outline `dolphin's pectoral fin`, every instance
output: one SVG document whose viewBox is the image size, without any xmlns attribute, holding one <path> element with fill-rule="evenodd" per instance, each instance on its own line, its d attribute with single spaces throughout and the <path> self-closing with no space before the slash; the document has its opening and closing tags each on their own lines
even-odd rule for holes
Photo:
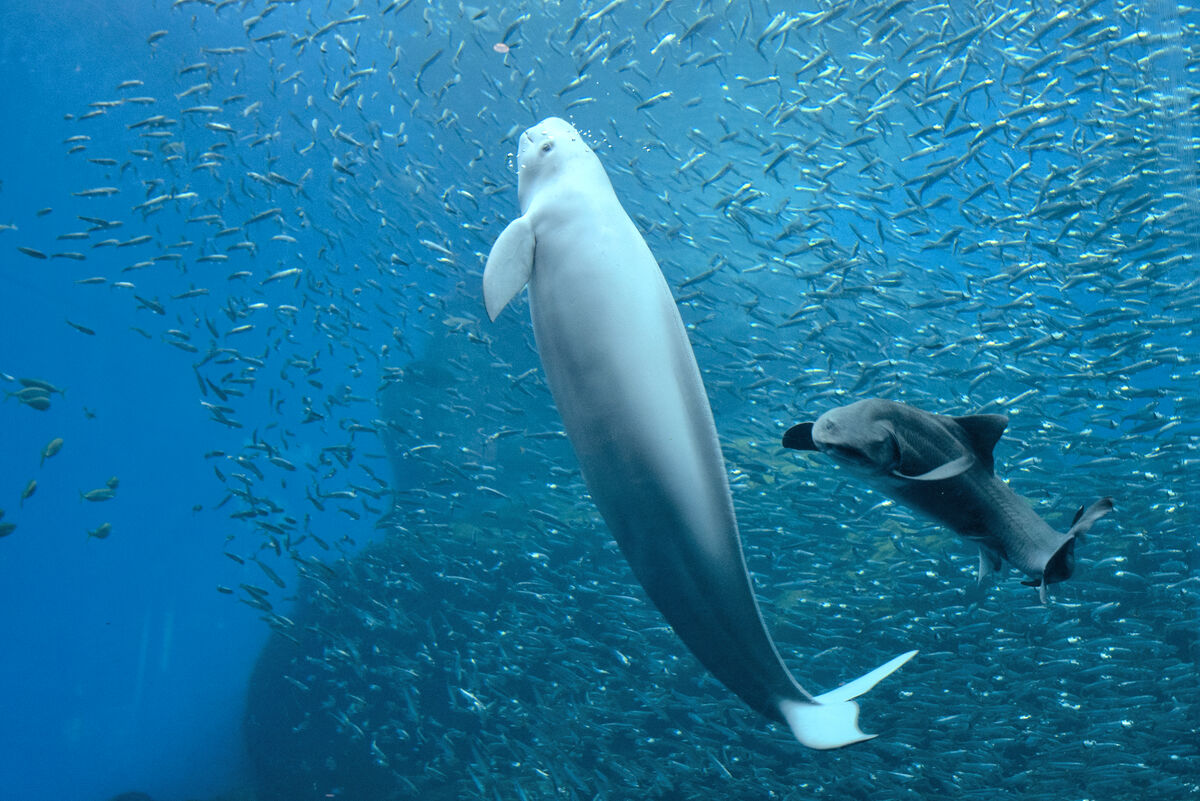
<svg viewBox="0 0 1200 801">
<path fill-rule="evenodd" d="M 901 655 L 864 675 L 832 691 L 816 696 L 813 702 L 786 700 L 780 702 L 780 710 L 797 740 L 807 747 L 824 750 L 841 747 L 872 738 L 877 735 L 863 734 L 857 723 L 859 707 L 852 699 L 864 694 L 918 653 L 914 650 Z"/>
<path fill-rule="evenodd" d="M 978 581 L 981 585 L 988 576 L 1000 569 L 1002 565 L 1002 558 L 996 550 L 984 545 L 980 545 L 979 550 L 979 560 Z"/>
<path fill-rule="evenodd" d="M 532 274 L 534 253 L 534 239 L 532 227 L 525 216 L 521 216 L 510 223 L 495 242 L 488 256 L 483 277 L 484 305 L 492 322 L 507 305 L 527 284 Z"/>
<path fill-rule="evenodd" d="M 994 472 L 993 450 L 1008 425 L 1008 419 L 1005 415 L 991 414 L 979 414 L 952 418 L 965 434 L 974 454 L 989 472 Z"/>
<path fill-rule="evenodd" d="M 892 475 L 906 480 L 921 481 L 935 481 L 948 479 L 959 475 L 969 470 L 975 462 L 975 457 L 968 453 L 950 462 L 946 463 L 923 474 L 915 476 L 906 475 L 897 470 L 892 471 Z"/>
<path fill-rule="evenodd" d="M 903 431 L 897 431 L 892 422 L 880 421 L 874 425 L 889 437 L 893 443 L 894 459 L 891 465 L 891 475 L 898 478 L 915 481 L 936 481 L 952 478 L 970 469 L 977 459 L 969 450 L 960 457 L 921 474 L 912 475 L 904 472 L 905 466 L 923 465 L 925 461 L 921 455 L 919 449 L 915 448 Z"/>
<path fill-rule="evenodd" d="M 783 447 L 796 450 L 806 450 L 815 451 L 817 449 L 812 438 L 813 423 L 807 422 L 798 424 L 788 429 L 783 436 L 782 443 Z"/>
</svg>

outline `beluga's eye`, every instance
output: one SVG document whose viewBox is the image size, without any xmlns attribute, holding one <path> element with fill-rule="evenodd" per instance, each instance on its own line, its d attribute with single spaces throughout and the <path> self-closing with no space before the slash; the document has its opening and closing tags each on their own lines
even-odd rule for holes
<svg viewBox="0 0 1200 801">
<path fill-rule="evenodd" d="M 550 152 L 553 148 L 553 142 L 547 141 L 540 148 L 541 152 L 546 153 Z"/>
</svg>

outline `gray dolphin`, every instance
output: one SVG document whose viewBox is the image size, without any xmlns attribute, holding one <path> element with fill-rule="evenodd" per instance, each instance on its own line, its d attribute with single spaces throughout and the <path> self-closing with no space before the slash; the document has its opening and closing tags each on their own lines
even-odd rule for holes
<svg viewBox="0 0 1200 801">
<path fill-rule="evenodd" d="M 865 478 L 872 486 L 892 498 L 931 517 L 980 547 L 980 582 L 1006 560 L 1029 577 L 1025 584 L 1037 587 L 1044 601 L 1046 585 L 1069 579 L 1074 569 L 1074 547 L 1079 537 L 1114 507 L 1108 496 L 1077 512 L 1066 534 L 1051 529 L 1024 500 L 993 474 L 993 449 L 1008 424 L 1007 416 L 988 414 L 955 417 L 929 413 L 905 404 L 882 399 L 867 399 L 827 411 L 813 423 L 801 423 L 787 430 L 781 443 L 789 449 L 821 451 Z"/>
</svg>

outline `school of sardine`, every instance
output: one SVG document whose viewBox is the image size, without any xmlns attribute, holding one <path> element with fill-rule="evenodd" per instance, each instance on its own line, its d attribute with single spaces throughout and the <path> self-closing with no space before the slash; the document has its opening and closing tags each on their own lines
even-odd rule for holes
<svg viewBox="0 0 1200 801">
<path fill-rule="evenodd" d="M 0 222 L 0 245 L 10 269 L 55 264 L 63 292 L 127 311 L 133 331 L 181 352 L 222 445 L 209 452 L 217 504 L 232 520 L 214 541 L 241 570 L 239 586 L 217 588 L 258 610 L 278 635 L 246 716 L 251 743 L 280 769 L 259 797 L 592 798 L 1193 798 L 1200 794 L 1200 566 L 1194 530 L 1200 439 L 1200 11 L 1180 5 L 1113 2 L 637 2 L 633 0 L 489 5 L 401 0 L 174 0 L 176 24 L 148 35 L 143 69 L 82 108 L 64 109 L 76 132 L 59 145 L 80 183 L 56 205 Z M 701 669 L 646 600 L 590 503 L 541 374 L 526 315 L 484 324 L 479 276 L 492 241 L 516 212 L 515 137 L 547 115 L 566 116 L 589 137 L 672 286 L 709 390 L 753 579 L 776 644 L 819 685 L 835 686 L 846 664 L 871 665 L 914 647 L 922 656 L 866 700 L 877 739 L 844 751 L 812 754 L 761 722 Z M 1002 477 L 1064 531 L 1079 499 L 1112 495 L 1121 511 L 1077 548 L 1077 573 L 1043 605 L 1013 581 L 974 587 L 975 554 L 880 495 L 777 445 L 792 421 L 865 397 L 891 398 L 942 414 L 1006 413 Z M 59 437 L 26 458 L 38 477 L 6 490 L 0 537 L 21 537 L 20 514 L 53 475 Z M 3 376 L 5 400 L 51 416 L 71 376 Z M 56 238 L 26 236 L 21 223 L 41 216 L 59 222 Z M 118 478 L 78 490 L 82 501 L 113 501 Z M 103 327 L 81 315 L 63 322 L 81 336 L 105 337 Z M 86 538 L 120 537 L 104 522 Z"/>
</svg>

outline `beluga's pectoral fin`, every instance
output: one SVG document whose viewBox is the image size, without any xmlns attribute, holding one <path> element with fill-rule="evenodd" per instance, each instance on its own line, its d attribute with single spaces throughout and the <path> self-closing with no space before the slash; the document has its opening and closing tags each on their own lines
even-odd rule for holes
<svg viewBox="0 0 1200 801">
<path fill-rule="evenodd" d="M 535 242 L 531 224 L 525 216 L 520 216 L 507 226 L 494 244 L 488 256 L 483 277 L 483 287 L 485 306 L 490 319 L 494 321 L 511 300 L 526 286 L 532 274 Z"/>
<path fill-rule="evenodd" d="M 858 704 L 851 700 L 865 693 L 916 655 L 918 651 L 914 650 L 901 655 L 836 689 L 814 697 L 812 702 L 785 700 L 780 703 L 780 710 L 797 740 L 807 747 L 823 750 L 837 748 L 870 739 L 876 736 L 863 733 L 858 726 Z"/>
</svg>

